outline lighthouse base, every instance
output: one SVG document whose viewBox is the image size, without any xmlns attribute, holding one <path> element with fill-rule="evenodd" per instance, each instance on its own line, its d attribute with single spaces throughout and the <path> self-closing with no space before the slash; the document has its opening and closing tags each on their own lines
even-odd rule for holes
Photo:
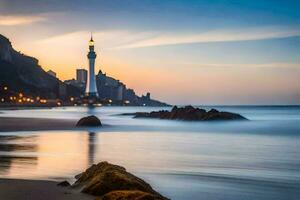
<svg viewBox="0 0 300 200">
<path fill-rule="evenodd" d="M 98 98 L 98 93 L 96 92 L 88 92 L 90 93 L 86 93 L 85 96 L 89 98 Z"/>
<path fill-rule="evenodd" d="M 99 103 L 100 99 L 99 98 L 98 93 L 94 92 L 92 93 L 86 93 L 84 97 L 82 99 L 84 104 L 89 104 L 87 105 L 92 106 Z"/>
</svg>

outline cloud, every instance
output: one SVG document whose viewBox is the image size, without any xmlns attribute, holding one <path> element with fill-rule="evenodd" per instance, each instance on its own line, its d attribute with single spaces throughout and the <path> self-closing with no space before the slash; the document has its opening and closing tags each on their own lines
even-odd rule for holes
<svg viewBox="0 0 300 200">
<path fill-rule="evenodd" d="M 249 41 L 273 39 L 286 38 L 291 37 L 300 36 L 300 27 L 296 27 L 292 28 L 288 27 L 280 27 L 271 27 L 249 28 L 225 30 L 218 30 L 198 33 L 182 32 L 179 33 L 173 32 L 138 31 L 130 30 L 108 30 L 94 31 L 93 34 L 95 39 L 103 48 L 112 50 L 131 49 L 138 48 L 155 47 L 171 45 L 193 44 L 198 43 L 205 43 L 228 42 Z M 87 40 L 91 32 L 83 31 L 73 32 L 65 33 L 48 38 L 38 42 L 58 42 L 72 40 L 77 37 L 77 41 L 83 40 Z"/>
<path fill-rule="evenodd" d="M 136 43 L 137 40 L 142 40 L 140 41 L 149 40 L 147 38 L 153 37 L 153 35 L 158 33 L 144 32 L 139 32 L 133 33 L 132 31 L 122 30 L 107 30 L 105 31 L 97 31 L 93 32 L 93 37 L 96 44 L 96 48 L 103 49 L 111 50 L 120 48 L 120 45 L 124 44 L 127 45 L 130 43 Z M 35 42 L 43 46 L 47 45 L 48 47 L 53 46 L 56 48 L 61 46 L 61 48 L 66 48 L 67 45 L 73 49 L 80 49 L 86 51 L 87 43 L 90 38 L 90 32 L 84 31 L 80 31 L 76 32 L 66 33 L 59 35 L 39 40 Z M 211 68 L 279 68 L 300 69 L 300 63 L 277 62 L 271 63 L 212 63 L 190 62 L 177 62 L 169 65 L 183 66 L 188 67 Z M 282 37 L 284 32 L 281 32 Z M 288 34 L 284 35 L 288 37 Z"/>
<path fill-rule="evenodd" d="M 229 64 L 227 63 L 223 64 L 225 63 L 176 63 L 176 65 L 189 66 L 193 67 L 208 68 L 285 68 L 296 69 L 300 69 L 300 63 L 249 63 L 245 64 L 245 63 L 240 64 L 234 63 Z"/>
<path fill-rule="evenodd" d="M 300 27 L 293 28 L 285 27 L 257 27 L 255 28 L 234 29 L 228 30 L 217 30 L 208 32 L 198 33 L 152 33 L 152 37 L 147 39 L 142 40 L 138 40 L 134 42 L 123 45 L 117 47 L 117 49 L 138 48 L 159 46 L 174 45 L 186 44 L 201 43 L 224 42 L 245 41 L 263 40 L 267 39 L 284 38 L 296 36 L 300 36 Z"/>
<path fill-rule="evenodd" d="M 39 16 L 0 16 L 0 26 L 10 26 L 25 25 L 34 23 L 46 20 L 46 18 L 38 15 Z"/>
<path fill-rule="evenodd" d="M 134 32 L 126 30 L 105 30 L 101 31 L 94 31 L 93 33 L 93 37 L 96 44 L 96 46 L 101 46 L 101 48 L 108 49 L 114 49 L 118 48 L 118 46 L 136 42 L 136 41 L 143 40 L 153 37 L 153 33 L 147 32 Z M 79 46 L 86 45 L 88 40 L 90 39 L 90 35 L 91 33 L 87 31 L 77 31 L 75 32 L 70 32 L 57 35 L 40 40 L 36 41 L 37 43 L 42 44 L 53 44 L 57 45 L 61 44 L 66 45 L 75 45 Z"/>
</svg>

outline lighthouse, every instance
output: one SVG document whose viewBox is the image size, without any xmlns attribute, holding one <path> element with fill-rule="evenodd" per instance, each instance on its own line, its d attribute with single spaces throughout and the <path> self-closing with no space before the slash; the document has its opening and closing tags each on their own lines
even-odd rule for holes
<svg viewBox="0 0 300 200">
<path fill-rule="evenodd" d="M 94 74 L 95 68 L 94 69 L 95 64 L 95 60 L 97 55 L 96 54 L 94 50 L 94 43 L 92 35 L 91 34 L 91 38 L 89 42 L 89 51 L 87 56 L 89 61 L 89 68 L 88 77 L 85 94 L 88 98 L 97 98 L 98 96 L 98 95 L 95 78 L 95 72 Z"/>
</svg>

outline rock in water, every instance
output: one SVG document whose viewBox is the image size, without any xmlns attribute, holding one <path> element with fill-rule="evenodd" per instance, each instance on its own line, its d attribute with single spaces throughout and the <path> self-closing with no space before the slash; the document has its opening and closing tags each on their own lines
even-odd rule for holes
<svg viewBox="0 0 300 200">
<path fill-rule="evenodd" d="M 76 126 L 102 126 L 101 122 L 96 116 L 92 115 L 92 116 L 85 117 L 81 119 L 77 122 Z"/>
<path fill-rule="evenodd" d="M 247 119 L 245 118 L 244 117 L 240 115 L 235 113 L 225 112 L 220 112 L 214 109 L 210 109 L 212 110 L 208 111 L 204 119 L 205 120 L 243 120 Z"/>
<path fill-rule="evenodd" d="M 154 190 L 152 188 L 150 185 L 141 179 L 127 172 L 125 168 L 105 162 L 101 162 L 96 165 L 93 165 L 84 172 L 77 176 L 77 180 L 72 187 L 77 187 L 82 188 L 82 192 L 100 197 L 100 199 L 111 200 L 121 199 L 124 200 L 160 200 L 167 200 L 167 199 Z"/>
<path fill-rule="evenodd" d="M 70 186 L 70 183 L 67 181 L 63 181 L 57 184 L 59 186 L 66 187 Z"/>
<path fill-rule="evenodd" d="M 167 119 L 174 120 L 195 121 L 203 121 L 224 120 L 246 120 L 246 118 L 240 115 L 235 113 L 225 112 L 221 112 L 215 109 L 211 109 L 211 110 L 207 112 L 206 110 L 192 107 L 193 106 L 188 106 L 179 108 L 176 106 L 174 106 L 171 111 L 164 110 L 158 111 L 154 111 L 149 113 L 143 112 L 134 113 L 134 117 L 137 118 L 150 118 Z"/>
</svg>

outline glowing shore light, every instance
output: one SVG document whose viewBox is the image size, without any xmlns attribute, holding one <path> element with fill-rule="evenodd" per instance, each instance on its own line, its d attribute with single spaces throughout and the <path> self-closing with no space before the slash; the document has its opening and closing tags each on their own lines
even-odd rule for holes
<svg viewBox="0 0 300 200">
<path fill-rule="evenodd" d="M 22 99 L 19 99 L 18 102 L 21 103 L 22 103 Z"/>
<path fill-rule="evenodd" d="M 1 102 L 4 102 L 6 100 L 3 98 L 1 98 Z"/>
<path fill-rule="evenodd" d="M 9 89 L 8 88 L 7 86 L 4 86 L 4 89 L 5 91 Z"/>
<path fill-rule="evenodd" d="M 71 96 L 70 101 L 74 101 L 74 97 L 72 97 Z"/>
<path fill-rule="evenodd" d="M 61 102 L 57 102 L 57 106 L 61 106 Z"/>
<path fill-rule="evenodd" d="M 22 93 L 21 93 L 19 93 L 19 97 L 21 97 L 22 99 L 23 95 Z"/>
<path fill-rule="evenodd" d="M 113 100 L 109 99 L 109 103 L 112 103 L 112 101 Z"/>
<path fill-rule="evenodd" d="M 43 99 L 40 99 L 40 103 L 47 103 L 47 100 Z"/>
<path fill-rule="evenodd" d="M 131 101 L 127 100 L 126 99 L 125 104 L 129 104 L 130 102 Z"/>
</svg>

